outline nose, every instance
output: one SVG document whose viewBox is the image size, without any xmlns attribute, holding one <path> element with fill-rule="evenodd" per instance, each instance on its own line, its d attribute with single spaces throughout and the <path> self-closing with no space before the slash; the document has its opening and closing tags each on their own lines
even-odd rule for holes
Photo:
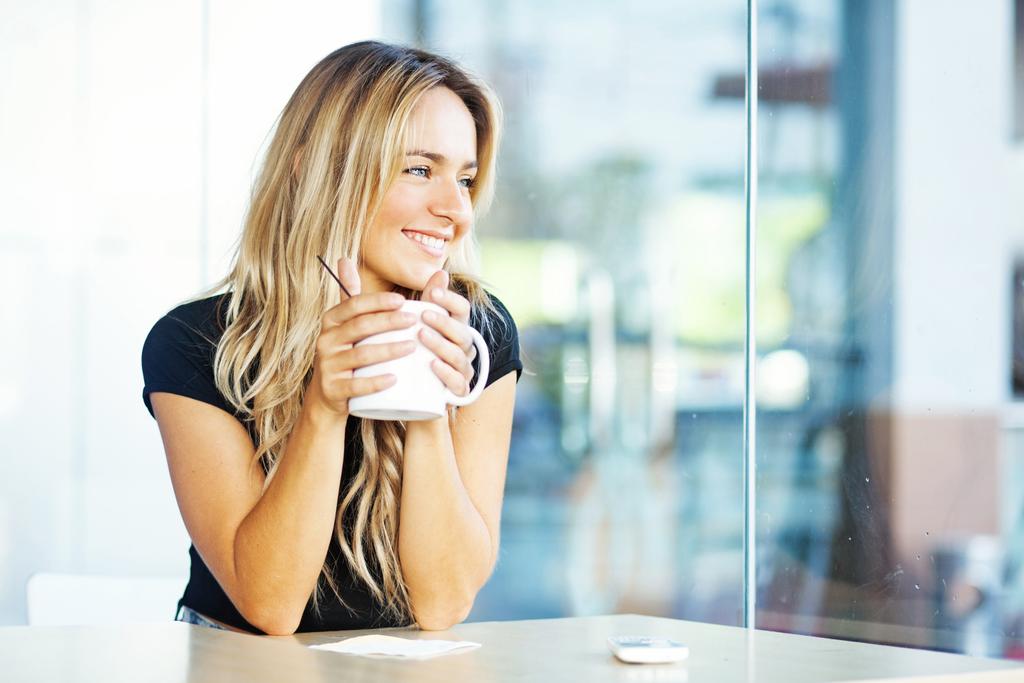
<svg viewBox="0 0 1024 683">
<path fill-rule="evenodd" d="M 468 193 L 457 179 L 446 180 L 437 184 L 431 195 L 429 208 L 432 214 L 450 220 L 454 225 L 459 225 L 470 220 L 472 216 L 472 204 Z"/>
</svg>

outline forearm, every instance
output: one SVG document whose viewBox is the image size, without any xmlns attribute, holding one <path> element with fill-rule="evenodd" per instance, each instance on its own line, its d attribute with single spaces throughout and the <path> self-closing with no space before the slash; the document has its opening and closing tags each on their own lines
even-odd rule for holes
<svg viewBox="0 0 1024 683">
<path fill-rule="evenodd" d="M 403 460 L 403 484 L 400 511 L 399 552 L 402 569 L 415 615 L 421 626 L 443 628 L 464 618 L 476 595 L 490 574 L 494 555 L 491 538 L 484 520 L 474 505 L 460 477 L 447 419 L 408 423 Z"/>
<path fill-rule="evenodd" d="M 343 461 L 345 420 L 336 414 L 320 412 L 306 404 L 290 435 L 276 472 L 260 499 L 237 529 L 234 541 L 234 565 L 240 605 L 236 605 L 249 621 L 264 631 L 289 633 L 296 628 L 323 566 L 334 526 Z"/>
</svg>

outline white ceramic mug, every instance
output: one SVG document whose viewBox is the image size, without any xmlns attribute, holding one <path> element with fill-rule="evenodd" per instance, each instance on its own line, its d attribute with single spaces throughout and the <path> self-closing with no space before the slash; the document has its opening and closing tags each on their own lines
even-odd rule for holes
<svg viewBox="0 0 1024 683">
<path fill-rule="evenodd" d="M 412 340 L 416 342 L 416 350 L 409 355 L 356 369 L 353 374 L 357 377 L 370 377 L 385 374 L 394 374 L 398 380 L 393 385 L 381 391 L 349 399 L 349 414 L 356 417 L 383 420 L 418 420 L 435 419 L 445 415 L 447 405 L 463 406 L 475 401 L 484 390 L 489 370 L 489 354 L 485 341 L 477 330 L 470 328 L 478 354 L 480 369 L 471 392 L 464 396 L 457 396 L 449 390 L 431 368 L 431 362 L 438 357 L 423 345 L 418 336 L 423 327 L 422 312 L 429 310 L 445 316 L 449 313 L 438 305 L 429 302 L 409 300 L 404 303 L 401 310 L 415 314 L 418 322 L 407 328 L 375 334 L 360 341 L 356 346 Z"/>
</svg>

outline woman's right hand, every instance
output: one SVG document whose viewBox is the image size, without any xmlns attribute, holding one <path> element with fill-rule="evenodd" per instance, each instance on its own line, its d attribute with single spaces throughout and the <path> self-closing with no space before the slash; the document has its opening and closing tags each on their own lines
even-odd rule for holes
<svg viewBox="0 0 1024 683">
<path fill-rule="evenodd" d="M 305 395 L 304 405 L 311 404 L 342 417 L 348 417 L 348 402 L 350 398 L 374 393 L 392 386 L 397 378 L 392 374 L 357 378 L 352 375 L 355 369 L 408 355 L 414 351 L 416 343 L 412 340 L 383 344 L 367 344 L 357 348 L 353 346 L 363 339 L 377 333 L 409 327 L 416 322 L 416 315 L 399 310 L 406 299 L 399 294 L 390 292 L 361 295 L 361 284 L 357 269 L 351 259 L 340 259 L 338 263 L 338 275 L 351 295 L 332 308 L 323 315 L 320 333 L 316 342 L 312 379 Z"/>
</svg>

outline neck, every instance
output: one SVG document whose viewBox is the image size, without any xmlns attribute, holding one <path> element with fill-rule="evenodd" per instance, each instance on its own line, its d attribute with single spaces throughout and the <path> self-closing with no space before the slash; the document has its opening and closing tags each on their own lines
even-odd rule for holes
<svg viewBox="0 0 1024 683">
<path fill-rule="evenodd" d="M 360 266 L 358 269 L 360 280 L 360 292 L 364 294 L 368 294 L 392 291 L 393 285 L 385 281 L 375 274 Z"/>
</svg>

